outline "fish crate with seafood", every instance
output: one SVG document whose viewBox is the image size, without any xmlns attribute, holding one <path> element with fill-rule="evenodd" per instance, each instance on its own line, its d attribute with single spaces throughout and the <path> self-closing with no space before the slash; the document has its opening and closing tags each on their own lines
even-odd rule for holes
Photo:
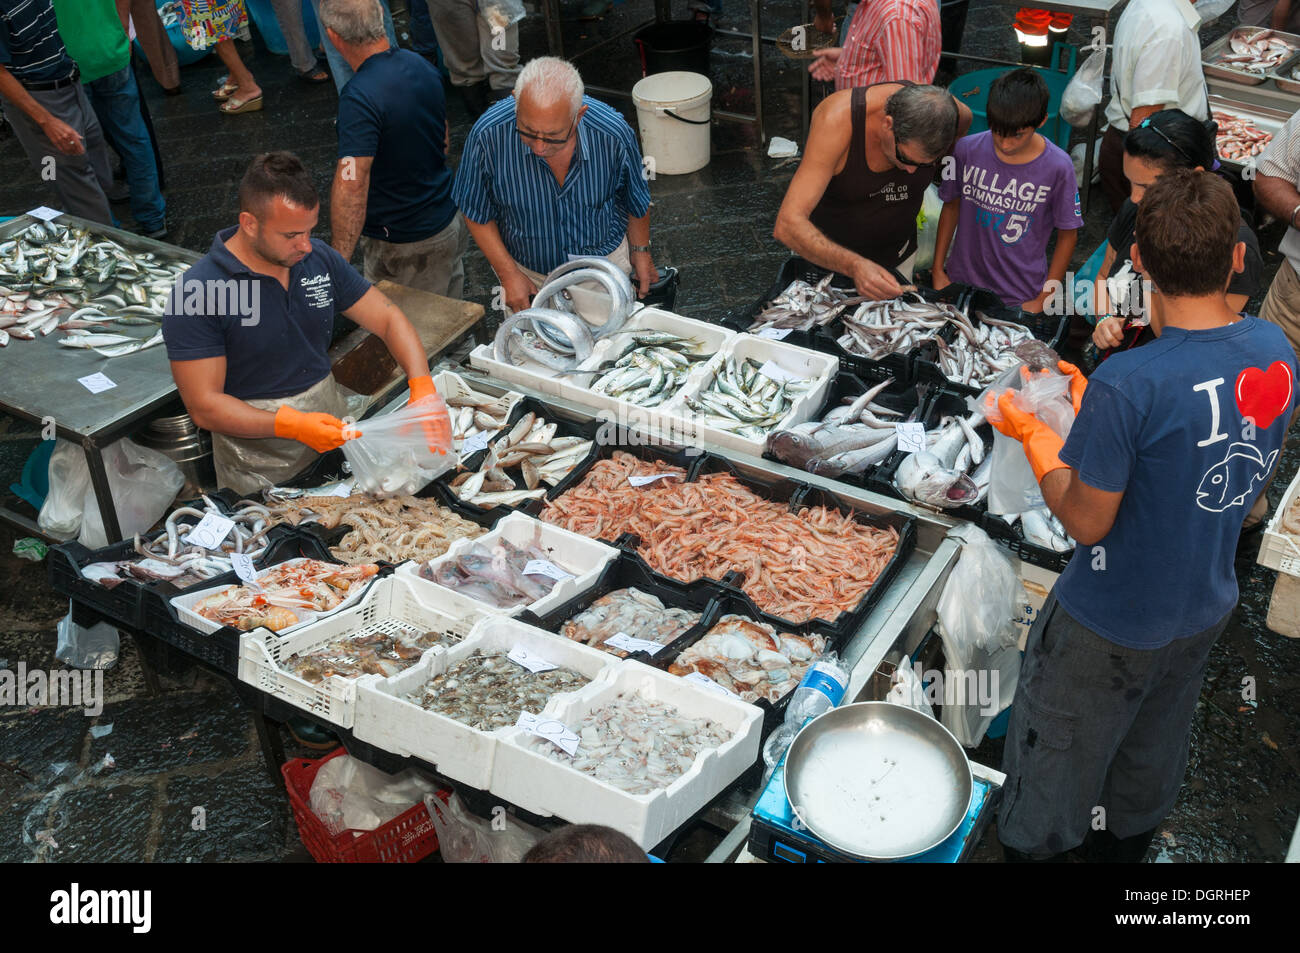
<svg viewBox="0 0 1300 953">
<path fill-rule="evenodd" d="M 1212 118 L 1217 124 L 1216 151 L 1222 166 L 1239 173 L 1254 165 L 1259 155 L 1279 132 L 1291 114 L 1286 110 L 1233 99 L 1217 93 L 1208 97 Z"/>
<path fill-rule="evenodd" d="M 1275 79 L 1288 74 L 1300 53 L 1300 36 L 1258 27 L 1244 26 L 1233 29 L 1225 36 L 1206 47 L 1202 52 L 1203 68 L 1206 76 L 1246 85 L 1259 85 L 1270 79 Z"/>
<path fill-rule="evenodd" d="M 1075 551 L 1074 549 L 1061 552 L 1029 542 L 1018 529 L 1007 522 L 1003 517 L 985 513 L 983 519 L 979 524 L 992 539 L 1026 563 L 1058 574 L 1064 571 Z"/>
<path fill-rule="evenodd" d="M 647 851 L 688 822 L 750 769 L 759 757 L 763 713 L 757 707 L 634 661 L 625 661 L 612 668 L 594 685 L 546 712 L 579 737 L 575 756 L 521 729 L 511 729 L 499 740 L 489 788 L 494 795 L 537 815 L 558 817 L 570 822 L 603 824 L 624 832 Z"/>
<path fill-rule="evenodd" d="M 508 390 L 499 397 L 478 392 L 461 376 L 451 371 L 441 371 L 433 376 L 435 388 L 447 404 L 453 427 L 453 448 L 460 456 L 460 465 L 470 465 L 474 453 L 464 453 L 465 440 L 495 438 L 509 420 L 515 407 L 525 396 L 517 392 Z"/>
<path fill-rule="evenodd" d="M 396 574 L 413 579 L 435 602 L 456 594 L 477 608 L 478 616 L 517 615 L 526 608 L 542 616 L 595 584 L 604 568 L 619 555 L 616 548 L 517 512 L 500 519 L 492 531 L 474 540 L 458 540 L 444 556 L 419 565 L 411 561 L 399 567 Z"/>
<path fill-rule="evenodd" d="M 481 619 L 461 643 L 444 652 L 429 654 L 410 669 L 386 680 L 368 679 L 359 684 L 353 733 L 358 740 L 400 756 L 417 758 L 435 767 L 440 776 L 487 791 L 493 777 L 493 763 L 502 737 L 513 730 L 521 712 L 549 716 L 570 692 L 581 690 L 609 666 L 625 664 L 607 654 L 503 616 Z M 555 667 L 537 673 L 508 657 L 512 652 L 537 668 L 541 662 Z"/>
<path fill-rule="evenodd" d="M 1290 575 L 1300 577 L 1300 473 L 1298 473 L 1286 491 L 1276 511 L 1271 517 L 1265 529 L 1257 559 L 1257 563 Z"/>
<path fill-rule="evenodd" d="M 857 295 L 852 278 L 820 267 L 798 256 L 792 256 L 783 263 L 776 279 L 765 295 L 740 314 L 722 319 L 719 323 L 740 332 L 768 337 L 811 349 L 818 349 L 818 328 L 835 320 L 842 301 Z"/>
<path fill-rule="evenodd" d="M 667 657 L 702 633 L 704 613 L 718 596 L 718 590 L 707 581 L 683 583 L 655 574 L 636 555 L 621 551 L 618 558 L 606 568 L 595 586 L 541 617 L 527 611 L 519 617 L 521 621 L 620 657 L 648 661 L 662 654 Z M 624 642 L 618 636 L 624 636 L 636 641 Z M 645 642 L 663 646 L 656 649 Z"/>
<path fill-rule="evenodd" d="M 338 727 L 353 728 L 358 683 L 362 679 L 389 678 L 413 666 L 428 654 L 440 654 L 467 638 L 475 619 L 459 614 L 455 608 L 428 598 L 429 593 L 412 579 L 391 575 L 375 581 L 358 603 L 283 634 L 259 629 L 241 637 L 238 679 Z"/>
</svg>

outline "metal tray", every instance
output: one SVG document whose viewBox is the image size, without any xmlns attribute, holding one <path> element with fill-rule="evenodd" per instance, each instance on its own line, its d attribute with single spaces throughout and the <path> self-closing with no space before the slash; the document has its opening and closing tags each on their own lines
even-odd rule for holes
<svg viewBox="0 0 1300 953">
<path fill-rule="evenodd" d="M 1276 137 L 1282 127 L 1291 117 L 1291 113 L 1283 110 L 1230 99 L 1221 95 L 1214 94 L 1207 97 L 1212 112 L 1225 112 L 1237 117 L 1249 120 L 1262 130 Z M 1245 167 L 1245 163 L 1220 157 L 1221 165 L 1239 172 Z"/>
<path fill-rule="evenodd" d="M 1214 61 L 1220 57 L 1231 53 L 1230 42 L 1233 37 L 1251 37 L 1266 29 L 1261 27 L 1238 27 L 1206 48 L 1202 51 L 1203 69 L 1206 76 L 1223 79 L 1235 83 L 1254 86 L 1260 85 L 1269 79 L 1275 79 L 1280 89 L 1282 84 L 1281 76 L 1287 73 L 1300 58 L 1300 36 L 1279 31 L 1270 32 L 1296 46 L 1296 52 L 1284 61 L 1274 70 L 1261 73 L 1255 73 L 1223 65 L 1216 65 Z"/>
</svg>

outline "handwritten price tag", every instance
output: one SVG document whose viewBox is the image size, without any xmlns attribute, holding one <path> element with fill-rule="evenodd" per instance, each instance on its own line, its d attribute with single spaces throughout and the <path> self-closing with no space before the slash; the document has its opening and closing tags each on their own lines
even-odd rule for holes
<svg viewBox="0 0 1300 953">
<path fill-rule="evenodd" d="M 676 478 L 680 475 L 672 473 L 657 473 L 659 474 L 639 475 L 632 475 L 628 477 L 628 483 L 633 486 L 638 487 L 644 486 L 665 478 Z"/>
<path fill-rule="evenodd" d="M 521 712 L 516 726 L 537 737 L 552 743 L 572 757 L 576 755 L 580 741 L 579 737 L 560 721 L 553 719 L 544 719 L 527 712 Z"/>
<path fill-rule="evenodd" d="M 758 337 L 774 340 L 782 340 L 788 336 L 794 329 L 790 328 L 783 328 L 769 327 L 761 329 L 757 333 Z"/>
<path fill-rule="evenodd" d="M 78 378 L 78 382 L 94 395 L 117 386 L 114 382 L 101 372 L 83 377 Z"/>
<path fill-rule="evenodd" d="M 491 435 L 485 432 L 480 431 L 465 439 L 461 452 L 462 456 L 467 456 L 487 448 Z"/>
<path fill-rule="evenodd" d="M 239 578 L 246 583 L 254 583 L 256 580 L 256 570 L 254 566 L 252 558 L 247 554 L 231 553 L 232 567 Z"/>
<path fill-rule="evenodd" d="M 735 698 L 739 696 L 725 688 L 701 673 L 697 672 L 692 672 L 682 677 L 686 680 L 712 691 Z"/>
<path fill-rule="evenodd" d="M 770 379 L 779 383 L 784 382 L 795 382 L 804 380 L 805 377 L 790 372 L 781 367 L 773 361 L 769 360 L 763 364 L 759 372 Z"/>
<path fill-rule="evenodd" d="M 523 667 L 534 674 L 558 668 L 559 666 L 544 659 L 540 656 L 530 652 L 521 646 L 517 646 L 508 653 L 507 658 Z"/>
<path fill-rule="evenodd" d="M 351 482 L 341 482 L 333 489 L 330 495 L 335 497 L 346 498 L 351 496 L 353 491 L 353 486 Z"/>
<path fill-rule="evenodd" d="M 907 453 L 916 452 L 925 452 L 927 449 L 925 429 L 923 424 L 919 422 L 907 422 L 895 424 L 899 450 Z"/>
<path fill-rule="evenodd" d="M 618 632 L 613 636 L 606 639 L 604 644 L 630 653 L 640 651 L 653 655 L 665 648 L 664 644 L 632 637 L 623 632 Z"/>
<path fill-rule="evenodd" d="M 187 544 L 197 545 L 209 550 L 218 550 L 235 525 L 232 520 L 214 513 L 207 513 L 186 539 Z"/>
<path fill-rule="evenodd" d="M 528 561 L 523 570 L 524 575 L 543 575 L 560 582 L 568 578 L 572 578 L 573 574 L 546 560 L 534 560 Z"/>
<path fill-rule="evenodd" d="M 41 206 L 26 213 L 31 216 L 48 222 L 63 215 L 62 211 L 55 210 L 45 206 Z"/>
</svg>

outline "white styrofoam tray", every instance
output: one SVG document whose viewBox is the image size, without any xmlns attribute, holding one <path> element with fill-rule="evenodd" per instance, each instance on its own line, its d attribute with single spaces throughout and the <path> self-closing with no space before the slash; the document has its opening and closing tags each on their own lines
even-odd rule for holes
<svg viewBox="0 0 1300 953">
<path fill-rule="evenodd" d="M 548 594 L 533 602 L 506 609 L 502 609 L 472 600 L 419 575 L 419 567 L 412 563 L 402 565 L 396 572 L 417 580 L 419 585 L 443 593 L 450 593 L 459 599 L 473 602 L 480 615 L 517 615 L 527 608 L 542 617 L 573 597 L 596 584 L 602 571 L 619 554 L 615 548 L 521 513 L 512 513 L 499 520 L 491 531 L 477 538 L 455 540 L 444 555 L 428 563 L 434 573 L 441 564 L 455 560 L 461 554 L 480 544 L 491 552 L 498 539 L 503 539 L 517 547 L 533 546 L 543 552 L 556 566 L 573 574 L 570 578 L 559 580 Z M 437 602 L 441 597 L 431 597 L 427 600 Z"/>
<path fill-rule="evenodd" d="M 1300 473 L 1297 473 L 1265 528 L 1257 560 L 1259 564 L 1300 578 L 1300 539 L 1281 530 L 1281 518 L 1300 494 Z"/>
<path fill-rule="evenodd" d="M 420 690 L 428 681 L 476 653 L 508 652 L 518 646 L 558 665 L 580 673 L 593 680 L 618 660 L 599 650 L 505 617 L 493 616 L 477 623 L 462 643 L 443 653 L 428 653 L 414 667 L 388 679 L 364 679 L 358 684 L 354 731 L 356 738 L 401 756 L 414 756 L 435 765 L 442 776 L 486 791 L 491 780 L 494 759 L 502 733 L 514 731 L 513 725 L 485 732 L 407 701 L 405 696 Z M 573 692 L 553 696 L 540 714 L 549 713 Z"/>
<path fill-rule="evenodd" d="M 472 628 L 472 621 L 446 612 L 423 599 L 409 580 L 394 575 L 376 580 L 358 604 L 297 628 L 290 636 L 259 629 L 240 638 L 239 679 L 344 729 L 353 726 L 357 686 L 360 681 L 378 679 L 379 675 L 365 675 L 350 679 L 332 675 L 315 685 L 291 673 L 280 664 L 294 655 L 347 636 L 361 636 L 381 632 L 388 634 L 409 626 L 445 633 L 463 640 Z M 426 650 L 425 656 L 444 653 L 447 648 L 438 645 Z"/>
<path fill-rule="evenodd" d="M 203 599 L 215 593 L 239 587 L 242 583 L 237 582 L 186 593 L 173 597 L 170 601 L 175 608 L 181 622 L 205 634 L 212 634 L 221 628 L 220 624 L 201 615 L 192 608 Z M 338 606 L 326 613 L 304 608 L 291 609 L 299 618 L 299 622 L 280 630 L 281 634 L 294 631 L 311 622 L 328 616 L 355 602 L 367 588 L 375 582 L 374 578 L 360 586 L 354 585 L 347 596 Z M 265 568 L 257 572 L 256 578 L 260 579 L 273 570 L 314 560 L 306 558 L 295 558 Z M 350 568 L 343 564 L 339 564 L 340 569 Z"/>
<path fill-rule="evenodd" d="M 732 738 L 721 746 L 700 752 L 691 767 L 667 787 L 648 795 L 632 795 L 548 756 L 533 746 L 544 744 L 517 727 L 507 732 L 498 745 L 489 791 L 506 801 L 542 816 L 557 816 L 571 822 L 605 824 L 626 834 L 647 850 L 695 814 L 758 760 L 763 715 L 759 708 L 632 660 L 611 667 L 601 680 L 546 713 L 575 730 L 584 715 L 608 703 L 624 692 L 672 704 L 684 717 L 713 719 L 732 732 Z"/>
<path fill-rule="evenodd" d="M 458 409 L 450 406 L 449 399 L 463 397 L 480 397 L 489 401 L 494 400 L 493 396 L 476 391 L 459 375 L 450 371 L 443 371 L 433 376 L 435 388 L 444 401 L 448 401 L 449 411 L 454 415 Z M 523 395 L 514 391 L 507 391 L 502 397 L 505 405 L 507 418 L 517 403 L 523 399 Z"/>
</svg>

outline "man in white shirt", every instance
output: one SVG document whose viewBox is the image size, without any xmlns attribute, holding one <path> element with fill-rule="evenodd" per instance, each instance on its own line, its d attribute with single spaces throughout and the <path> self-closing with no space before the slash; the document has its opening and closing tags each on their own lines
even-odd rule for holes
<svg viewBox="0 0 1300 953">
<path fill-rule="evenodd" d="M 1199 119 L 1210 118 L 1197 29 L 1202 20 L 1189 0 L 1131 0 L 1115 27 L 1110 97 L 1106 112 L 1108 127 L 1102 143 L 1099 165 L 1103 192 L 1116 213 L 1129 194 L 1129 185 L 1123 173 L 1123 139 L 1129 129 L 1141 123 L 1148 116 L 1165 108 L 1177 108 Z"/>
</svg>

